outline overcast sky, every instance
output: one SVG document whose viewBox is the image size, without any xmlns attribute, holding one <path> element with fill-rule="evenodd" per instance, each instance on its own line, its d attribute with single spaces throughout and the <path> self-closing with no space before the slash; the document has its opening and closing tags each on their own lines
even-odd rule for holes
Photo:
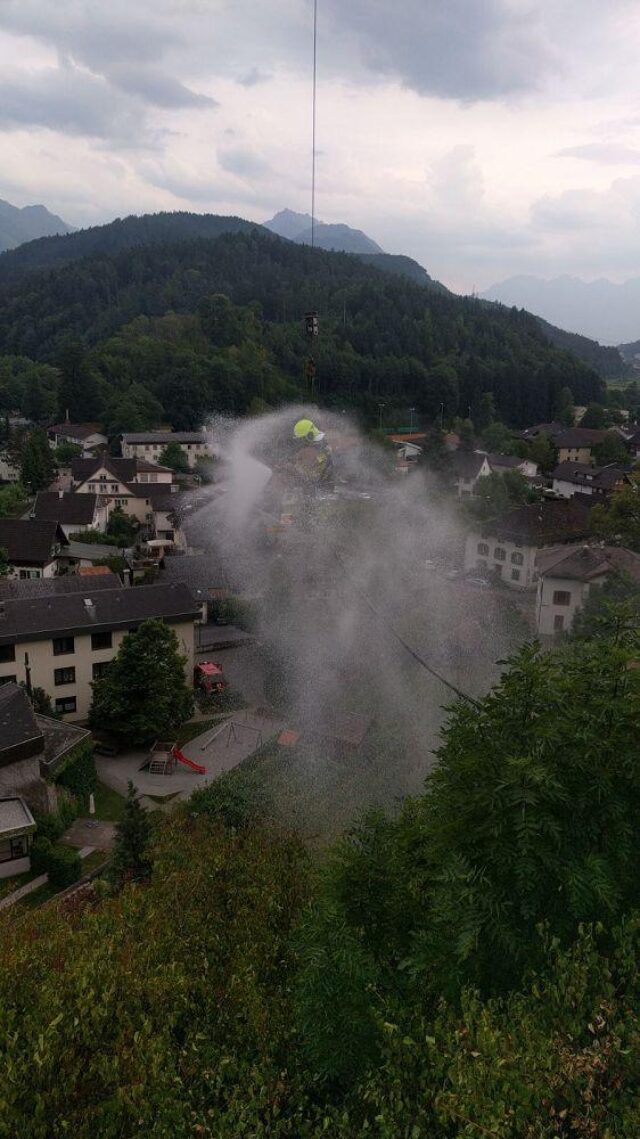
<svg viewBox="0 0 640 1139">
<path fill-rule="evenodd" d="M 459 291 L 479 290 L 514 272 L 623 279 L 640 274 L 640 2 L 632 0 L 319 0 L 318 172 L 317 213 L 325 221 L 342 221 L 365 230 L 388 251 L 414 255 L 433 275 Z M 262 222 L 282 207 L 309 210 L 312 0 L 0 0 L 0 196 L 18 205 L 41 202 L 76 226 L 92 224 L 130 213 L 179 209 L 232 213 Z"/>
</svg>

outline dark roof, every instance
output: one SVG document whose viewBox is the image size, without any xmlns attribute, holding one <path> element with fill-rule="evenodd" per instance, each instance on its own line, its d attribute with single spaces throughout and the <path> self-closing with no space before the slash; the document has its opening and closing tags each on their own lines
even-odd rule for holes
<svg viewBox="0 0 640 1139">
<path fill-rule="evenodd" d="M 40 757 L 41 771 L 54 772 L 66 754 L 80 742 L 90 735 L 88 730 L 60 721 L 36 713 L 35 719 L 43 737 L 43 753 Z"/>
<path fill-rule="evenodd" d="M 624 548 L 605 546 L 572 545 L 561 549 L 542 551 L 537 557 L 536 564 L 540 576 L 549 576 L 579 580 L 587 582 L 612 572 L 622 572 L 632 577 L 636 582 L 640 582 L 640 555 Z"/>
<path fill-rule="evenodd" d="M 64 423 L 55 424 L 48 428 L 48 432 L 58 434 L 67 434 L 76 438 L 84 439 L 93 434 L 101 434 L 104 438 L 104 433 L 101 431 L 100 424 L 96 423 L 76 424 L 64 422 Z"/>
<path fill-rule="evenodd" d="M 66 539 L 56 520 L 26 519 L 0 519 L 0 547 L 7 549 L 9 563 L 39 564 L 43 565 L 52 560 L 54 546 L 58 543 L 66 543 Z"/>
<path fill-rule="evenodd" d="M 57 635 L 71 635 L 120 628 L 126 628 L 150 618 L 164 618 L 167 622 L 198 617 L 200 612 L 190 590 L 183 583 L 154 585 L 93 590 L 94 581 L 88 581 L 84 592 L 52 597 L 20 598 L 6 600 L 0 613 L 0 644 L 36 640 Z"/>
<path fill-rule="evenodd" d="M 0 685 L 0 766 L 40 753 L 43 746 L 43 735 L 37 724 L 32 706 L 25 691 L 15 683 L 10 682 Z"/>
<path fill-rule="evenodd" d="M 575 495 L 572 499 L 556 500 L 546 500 L 540 503 L 528 504 L 513 509 L 500 518 L 486 521 L 481 524 L 480 529 L 483 536 L 499 537 L 505 540 L 519 541 L 523 544 L 540 547 L 588 537 L 590 512 L 593 502 L 589 499 L 588 503 L 577 502 Z"/>
<path fill-rule="evenodd" d="M 121 437 L 124 443 L 135 444 L 156 443 L 165 445 L 173 442 L 180 443 L 204 443 L 206 439 L 204 432 L 143 432 L 139 433 L 124 433 Z"/>
<path fill-rule="evenodd" d="M 595 429 L 575 427 L 567 430 L 556 436 L 554 442 L 557 448 L 579 448 L 590 447 L 602 442 L 609 432 L 603 429 Z"/>
<path fill-rule="evenodd" d="M 477 477 L 481 468 L 487 457 L 484 453 L 457 451 L 452 458 L 452 472 L 458 478 L 467 480 L 472 479 Z"/>
<path fill-rule="evenodd" d="M 71 471 L 74 482 L 81 483 L 91 479 L 95 472 L 103 467 L 115 478 L 122 482 L 129 483 L 133 481 L 136 475 L 136 460 L 113 457 L 102 451 L 92 458 L 74 458 L 71 463 Z"/>
<path fill-rule="evenodd" d="M 59 493 L 55 491 L 41 491 L 37 496 L 33 510 L 33 516 L 37 519 L 45 519 L 57 521 L 62 525 L 89 525 L 93 522 L 97 505 L 97 496 L 93 494 L 77 493 L 70 491 Z"/>
<path fill-rule="evenodd" d="M 565 429 L 562 424 L 557 421 L 537 424 L 523 430 L 519 435 L 524 439 L 532 439 L 537 437 L 542 434 L 549 435 L 553 440 L 558 435 L 562 433 Z"/>
<path fill-rule="evenodd" d="M 0 578 L 0 600 L 5 600 L 9 598 L 60 596 L 72 593 L 86 593 L 89 588 L 93 591 L 97 589 L 108 589 L 119 588 L 121 584 L 119 577 L 106 567 L 101 567 L 102 573 L 96 578 L 92 577 L 90 587 L 86 579 L 75 574 L 71 573 L 53 577 L 24 580 Z"/>
<path fill-rule="evenodd" d="M 525 460 L 517 456 L 511 455 L 488 454 L 487 456 L 490 467 L 498 466 L 510 469 L 517 469 Z"/>
<path fill-rule="evenodd" d="M 587 464 L 564 461 L 557 466 L 552 474 L 552 478 L 572 483 L 582 486 L 590 486 L 603 490 L 611 489 L 621 480 L 626 477 L 627 471 L 623 468 L 615 464 L 609 464 L 603 467 L 598 467 Z"/>
</svg>

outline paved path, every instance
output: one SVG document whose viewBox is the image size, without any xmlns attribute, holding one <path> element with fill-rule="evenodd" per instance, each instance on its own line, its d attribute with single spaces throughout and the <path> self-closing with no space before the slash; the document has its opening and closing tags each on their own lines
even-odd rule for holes
<svg viewBox="0 0 640 1139">
<path fill-rule="evenodd" d="M 81 857 L 85 857 L 83 853 L 84 848 L 90 852 L 95 849 L 110 851 L 114 845 L 115 824 L 89 818 L 77 818 L 62 837 L 61 841 L 69 845 L 79 848 Z"/>
</svg>

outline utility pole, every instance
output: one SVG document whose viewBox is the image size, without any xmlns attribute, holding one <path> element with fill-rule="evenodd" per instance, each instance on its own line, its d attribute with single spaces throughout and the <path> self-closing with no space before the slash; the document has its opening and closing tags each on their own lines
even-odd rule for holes
<svg viewBox="0 0 640 1139">
<path fill-rule="evenodd" d="M 31 669 L 28 652 L 25 652 L 24 658 L 25 668 L 26 686 L 28 695 L 31 700 L 32 697 Z"/>
<path fill-rule="evenodd" d="M 441 402 L 440 409 L 440 426 L 442 432 L 443 430 L 443 426 L 444 408 L 444 404 L 445 403 Z"/>
<path fill-rule="evenodd" d="M 383 410 L 385 406 L 384 402 L 379 402 L 378 407 L 379 405 L 379 430 L 382 431 L 383 414 Z"/>
<path fill-rule="evenodd" d="M 415 407 L 412 407 L 409 409 L 410 413 L 410 433 L 413 433 L 413 418 L 415 411 Z"/>
</svg>

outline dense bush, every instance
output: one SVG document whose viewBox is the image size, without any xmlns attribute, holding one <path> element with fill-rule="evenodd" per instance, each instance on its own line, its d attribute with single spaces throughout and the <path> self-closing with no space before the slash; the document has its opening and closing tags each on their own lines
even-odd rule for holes
<svg viewBox="0 0 640 1139">
<path fill-rule="evenodd" d="M 55 783 L 65 788 L 81 800 L 81 807 L 86 807 L 89 795 L 95 791 L 97 782 L 95 764 L 92 741 L 88 737 L 75 747 L 64 759 L 62 764 L 55 773 L 54 778 Z"/>
<path fill-rule="evenodd" d="M 38 836 L 44 837 L 56 842 L 79 814 L 79 805 L 74 798 L 63 794 L 59 796 L 57 812 L 45 813 L 34 810 L 33 814 L 37 825 L 37 832 Z"/>
<path fill-rule="evenodd" d="M 50 884 L 58 889 L 63 889 L 77 881 L 81 874 L 81 861 L 78 851 L 74 848 L 62 845 L 55 845 L 47 838 L 43 836 L 37 836 L 32 846 L 31 861 L 32 869 L 39 874 L 48 873 Z"/>
</svg>

